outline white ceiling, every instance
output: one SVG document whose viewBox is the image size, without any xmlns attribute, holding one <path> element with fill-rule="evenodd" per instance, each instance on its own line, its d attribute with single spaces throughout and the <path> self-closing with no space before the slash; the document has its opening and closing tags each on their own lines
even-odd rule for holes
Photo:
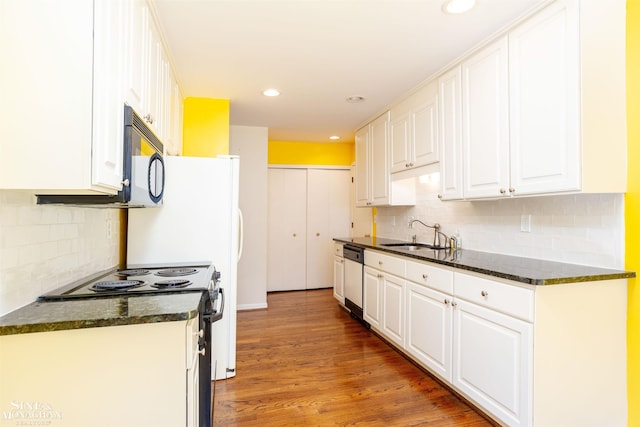
<svg viewBox="0 0 640 427">
<path fill-rule="evenodd" d="M 446 15 L 441 12 L 442 0 L 153 0 L 154 8 L 184 97 L 229 98 L 231 105 L 231 124 L 269 127 L 269 140 L 327 142 L 330 135 L 340 135 L 343 141 L 353 141 L 353 131 L 367 120 L 479 42 L 546 0 L 479 0 L 475 9 L 465 15 Z M 263 97 L 262 90 L 272 87 L 279 89 L 282 95 L 275 98 Z M 346 102 L 348 96 L 363 96 L 367 100 L 359 105 Z"/>
</svg>

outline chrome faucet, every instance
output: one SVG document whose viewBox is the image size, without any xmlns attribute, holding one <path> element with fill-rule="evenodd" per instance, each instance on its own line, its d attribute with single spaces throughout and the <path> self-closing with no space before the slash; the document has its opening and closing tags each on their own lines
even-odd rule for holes
<svg viewBox="0 0 640 427">
<path fill-rule="evenodd" d="M 421 221 L 417 219 L 409 220 L 409 228 L 413 228 L 413 223 L 417 222 L 428 228 L 434 228 L 434 237 L 433 246 L 440 248 L 445 247 L 449 239 L 445 234 L 440 231 L 440 224 L 436 223 L 432 225 L 428 225 Z M 444 247 L 441 241 L 441 235 L 444 239 Z M 414 243 L 415 241 L 415 234 L 414 236 Z"/>
</svg>

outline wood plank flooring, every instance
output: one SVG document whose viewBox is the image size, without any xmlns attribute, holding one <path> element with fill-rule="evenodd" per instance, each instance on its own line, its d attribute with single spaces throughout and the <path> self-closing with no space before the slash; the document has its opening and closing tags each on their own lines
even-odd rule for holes
<svg viewBox="0 0 640 427">
<path fill-rule="evenodd" d="M 238 312 L 236 377 L 215 383 L 214 424 L 226 426 L 316 426 L 339 425 L 393 426 L 461 426 L 472 427 L 493 425 L 428 375 L 408 361 L 370 331 L 366 329 L 341 308 L 333 297 L 331 289 L 268 294 L 268 309 Z"/>
</svg>

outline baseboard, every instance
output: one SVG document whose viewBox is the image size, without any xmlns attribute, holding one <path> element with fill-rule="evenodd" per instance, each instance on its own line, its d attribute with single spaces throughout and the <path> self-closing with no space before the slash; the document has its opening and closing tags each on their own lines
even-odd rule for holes
<svg viewBox="0 0 640 427">
<path fill-rule="evenodd" d="M 237 310 L 240 311 L 247 310 L 251 310 L 264 309 L 268 308 L 268 306 L 266 302 L 265 303 L 253 304 L 240 304 L 237 306 Z"/>
</svg>

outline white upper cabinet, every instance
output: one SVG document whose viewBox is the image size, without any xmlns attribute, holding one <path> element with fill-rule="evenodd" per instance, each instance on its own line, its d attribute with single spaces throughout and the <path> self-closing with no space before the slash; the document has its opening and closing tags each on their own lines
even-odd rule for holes
<svg viewBox="0 0 640 427">
<path fill-rule="evenodd" d="M 439 97 L 439 126 L 440 154 L 441 158 L 440 167 L 441 192 L 438 197 L 444 200 L 459 199 L 463 196 L 462 177 L 462 131 L 461 127 L 462 121 L 461 94 L 461 66 L 456 66 L 438 79 Z"/>
<path fill-rule="evenodd" d="M 0 189 L 63 190 L 75 193 L 103 193 L 114 194 L 121 188 L 122 174 L 123 108 L 122 89 L 124 38 L 124 3 L 105 0 L 88 1 L 80 0 L 49 1 L 41 0 L 0 1 L 0 57 L 3 63 L 12 65 L 3 68 L 3 76 L 0 80 L 0 92 L 2 96 L 0 115 L 5 118 L 0 124 Z"/>
<path fill-rule="evenodd" d="M 439 161 L 439 149 L 437 127 L 437 111 L 438 93 L 437 84 L 431 83 L 414 94 L 400 104 L 392 108 L 390 126 L 390 164 L 392 173 L 415 168 Z"/>
<path fill-rule="evenodd" d="M 128 62 L 126 72 L 126 83 L 125 101 L 140 115 L 144 116 L 143 112 L 148 111 L 148 96 L 149 89 L 147 73 L 150 54 L 149 31 L 149 8 L 145 0 L 131 0 L 127 3 L 128 9 L 127 30 L 128 34 L 127 43 L 127 50 Z"/>
<path fill-rule="evenodd" d="M 148 125 L 159 138 L 168 146 L 165 151 L 169 154 L 180 154 L 181 147 L 182 99 L 175 78 L 158 29 L 153 19 L 149 5 L 146 0 L 128 0 L 128 38 L 127 49 L 129 61 L 127 69 L 127 81 L 125 95 L 125 100 Z M 174 121 L 180 120 L 179 127 Z M 178 126 L 180 130 L 179 136 L 177 132 Z"/>
<path fill-rule="evenodd" d="M 355 140 L 356 158 L 356 207 L 363 207 L 402 205 L 415 205 L 415 189 L 403 181 L 395 182 L 391 180 L 390 166 L 390 112 L 386 112 L 356 132 Z"/>
<path fill-rule="evenodd" d="M 626 191 L 625 74 L 625 2 L 621 0 L 610 2 L 592 2 L 573 0 L 558 0 L 517 25 L 500 38 L 473 53 L 440 77 L 441 199 L 477 199 L 524 195 L 538 195 L 575 192 L 622 192 Z M 459 71 L 462 75 L 460 87 L 456 79 Z M 461 110 L 461 123 L 455 119 Z M 461 141 L 455 136 L 461 131 Z"/>
<path fill-rule="evenodd" d="M 356 159 L 355 172 L 355 196 L 356 206 L 371 206 L 371 171 L 370 158 L 371 154 L 370 139 L 370 131 L 368 125 L 356 132 L 355 139 L 355 155 Z"/>
<path fill-rule="evenodd" d="M 36 190 L 40 193 L 101 194 L 115 194 L 122 188 L 124 103 L 130 103 L 140 116 L 161 117 L 154 130 L 162 140 L 170 132 L 172 111 L 178 111 L 177 120 L 181 120 L 181 98 L 174 101 L 178 104 L 171 110 L 171 70 L 158 33 L 154 33 L 158 83 L 152 85 L 149 76 L 152 36 L 148 28 L 155 28 L 151 19 L 147 2 L 143 0 L 5 0 L 0 3 L 0 59 L 12 67 L 5 67 L 0 82 L 0 114 L 7 119 L 0 122 L 0 188 Z M 155 111 L 147 110 L 153 91 L 158 90 Z M 181 139 L 181 125 L 173 124 L 174 133 Z"/>
<path fill-rule="evenodd" d="M 389 172 L 388 149 L 389 127 L 389 113 L 387 112 L 369 124 L 370 131 L 369 135 L 370 139 L 371 155 L 371 171 L 372 193 L 373 205 L 381 205 L 388 204 L 389 198 Z"/>
<path fill-rule="evenodd" d="M 509 148 L 508 88 L 507 38 L 503 37 L 498 41 L 483 49 L 462 63 L 462 167 L 463 194 L 465 198 L 496 197 L 507 192 L 509 185 Z"/>
<path fill-rule="evenodd" d="M 547 192 L 579 190 L 581 186 L 580 125 L 580 84 L 578 20 L 577 5 L 572 2 L 555 4 L 522 24 L 509 34 L 509 54 L 511 105 L 511 189 L 514 194 L 530 194 Z"/>
</svg>

